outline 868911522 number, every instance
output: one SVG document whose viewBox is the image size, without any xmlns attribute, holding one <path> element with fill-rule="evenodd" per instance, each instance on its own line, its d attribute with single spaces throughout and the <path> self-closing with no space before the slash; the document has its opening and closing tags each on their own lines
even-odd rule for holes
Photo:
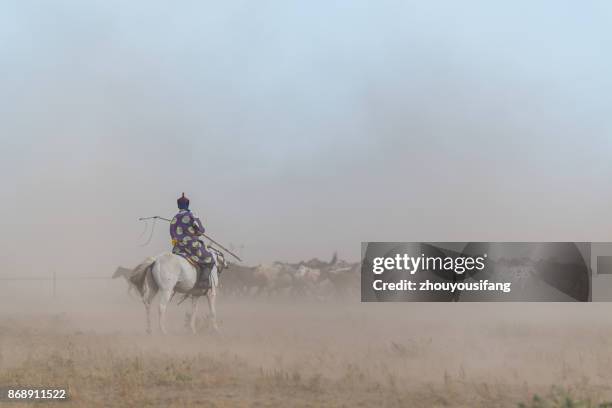
<svg viewBox="0 0 612 408">
<path fill-rule="evenodd" d="M 24 387 L 1 387 L 0 401 L 35 400 L 68 400 L 68 393 L 66 388 L 52 388 L 38 387 L 34 388 Z"/>
</svg>

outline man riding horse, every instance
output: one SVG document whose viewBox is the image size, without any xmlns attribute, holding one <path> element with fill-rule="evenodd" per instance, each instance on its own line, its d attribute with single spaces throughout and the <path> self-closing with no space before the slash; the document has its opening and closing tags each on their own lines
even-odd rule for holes
<svg viewBox="0 0 612 408">
<path fill-rule="evenodd" d="M 201 289 L 208 288 L 217 282 L 215 258 L 208 250 L 205 243 L 201 238 L 205 231 L 203 224 L 197 216 L 193 214 L 189 208 L 190 200 L 183 194 L 177 200 L 179 211 L 172 219 L 170 225 L 170 232 L 173 248 L 171 252 L 186 259 L 195 266 L 199 271 L 196 286 Z M 203 276 L 205 270 L 210 270 L 210 275 L 206 277 Z"/>
</svg>

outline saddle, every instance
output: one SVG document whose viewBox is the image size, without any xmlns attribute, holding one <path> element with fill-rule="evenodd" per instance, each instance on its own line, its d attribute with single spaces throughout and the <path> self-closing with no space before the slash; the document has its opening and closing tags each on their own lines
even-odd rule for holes
<svg viewBox="0 0 612 408">
<path fill-rule="evenodd" d="M 194 262 L 190 259 L 186 258 L 195 268 L 197 273 L 197 277 L 196 282 L 191 291 L 205 291 L 211 288 L 210 279 L 211 267 L 212 263 L 207 263 L 203 266 Z"/>
<path fill-rule="evenodd" d="M 211 288 L 210 275 L 211 269 L 209 265 L 202 267 L 197 267 L 198 275 L 194 288 L 203 290 L 207 290 Z"/>
</svg>

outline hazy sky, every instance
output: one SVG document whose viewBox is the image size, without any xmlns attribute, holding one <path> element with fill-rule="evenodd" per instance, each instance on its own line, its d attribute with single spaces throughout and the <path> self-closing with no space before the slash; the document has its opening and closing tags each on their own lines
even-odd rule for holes
<svg viewBox="0 0 612 408">
<path fill-rule="evenodd" d="M 93 274 L 110 274 L 118 263 L 129 266 L 170 247 L 167 226 L 159 224 L 150 246 L 142 247 L 140 215 L 174 215 L 176 199 L 184 190 L 212 236 L 227 244 L 242 245 L 246 263 L 330 256 L 337 249 L 343 258 L 358 259 L 361 241 L 481 240 L 612 241 L 612 189 L 610 185 L 612 146 L 612 7 L 609 2 L 519 1 L 510 2 L 398 1 L 257 1 L 193 2 L 120 1 L 14 1 L 0 2 L 0 178 L 3 187 L 0 204 L 4 221 L 0 241 L 3 275 L 33 274 L 53 269 L 66 274 L 86 270 Z"/>
</svg>

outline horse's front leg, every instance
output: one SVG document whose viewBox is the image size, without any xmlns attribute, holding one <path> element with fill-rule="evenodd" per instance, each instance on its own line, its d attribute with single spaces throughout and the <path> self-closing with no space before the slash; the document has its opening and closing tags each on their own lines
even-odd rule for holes
<svg viewBox="0 0 612 408">
<path fill-rule="evenodd" d="M 207 298 L 209 309 L 209 319 L 212 325 L 213 330 L 218 333 L 219 330 L 216 319 L 216 289 L 213 285 L 209 290 L 207 294 Z"/>
<path fill-rule="evenodd" d="M 192 331 L 193 334 L 196 334 L 196 323 L 198 306 L 198 302 L 199 298 L 194 296 L 193 298 L 192 296 L 192 307 L 190 319 L 190 327 Z"/>
</svg>

